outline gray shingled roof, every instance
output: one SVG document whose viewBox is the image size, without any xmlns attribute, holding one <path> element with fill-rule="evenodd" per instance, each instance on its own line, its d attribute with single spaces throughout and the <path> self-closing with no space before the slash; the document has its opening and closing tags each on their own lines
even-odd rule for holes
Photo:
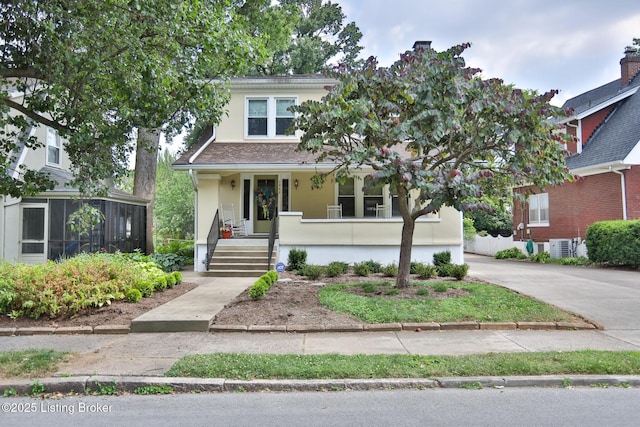
<svg viewBox="0 0 640 427">
<path fill-rule="evenodd" d="M 627 84 L 623 86 L 620 79 L 611 82 L 586 92 L 568 100 L 562 106 L 563 109 L 573 109 L 573 115 L 578 115 L 591 108 L 607 101 L 628 90 L 640 85 L 640 74 L 639 74 Z"/>
<path fill-rule="evenodd" d="M 575 169 L 624 160 L 631 151 L 640 141 L 640 90 L 633 95 L 620 103 L 607 119 L 596 131 L 584 147 L 582 153 L 567 158 L 567 166 L 571 169 Z"/>
</svg>

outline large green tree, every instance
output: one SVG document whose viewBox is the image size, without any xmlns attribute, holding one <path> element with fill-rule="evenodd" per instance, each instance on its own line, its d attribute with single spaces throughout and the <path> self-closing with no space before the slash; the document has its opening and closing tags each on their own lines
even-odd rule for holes
<svg viewBox="0 0 640 427">
<path fill-rule="evenodd" d="M 1 194 L 32 194 L 51 187 L 45 176 L 39 176 L 33 171 L 21 170 L 18 177 L 7 178 L 10 167 L 15 164 L 17 141 L 31 125 L 45 125 L 56 129 L 67 141 L 65 148 L 72 160 L 78 188 L 84 193 L 93 194 L 104 188 L 103 180 L 119 176 L 126 170 L 127 158 L 133 148 L 132 130 L 137 128 L 158 129 L 171 133 L 180 129 L 195 117 L 214 122 L 220 118 L 228 98 L 223 79 L 242 71 L 263 53 L 259 38 L 251 36 L 235 14 L 237 7 L 231 0 L 67 0 L 61 1 L 16 0 L 0 4 L 3 21 L 0 32 L 3 44 L 0 50 L 0 123 L 3 129 L 0 141 L 0 163 L 3 168 Z"/>
<path fill-rule="evenodd" d="M 354 71 L 345 66 L 332 74 L 338 81 L 321 102 L 308 101 L 295 108 L 298 115 L 294 125 L 305 132 L 298 149 L 318 153 L 317 160 L 332 160 L 336 165 L 332 172 L 315 175 L 315 185 L 321 185 L 329 174 L 335 173 L 338 180 L 344 179 L 360 167 L 372 168 L 369 185 L 389 185 L 398 198 L 403 223 L 397 282 L 398 287 L 408 286 L 415 219 L 449 205 L 459 210 L 490 208 L 476 201 L 484 194 L 491 196 L 508 193 L 511 185 L 525 182 L 541 186 L 563 182 L 569 176 L 564 164 L 564 152 L 560 134 L 552 132 L 555 127 L 549 119 L 565 113 L 548 103 L 555 92 L 539 95 L 534 92 L 520 90 L 497 79 L 482 79 L 478 70 L 467 67 L 462 54 L 469 45 L 464 44 L 439 53 L 430 47 L 405 52 L 391 67 L 379 67 L 372 57 L 361 68 Z M 409 196 L 416 202 L 410 205 Z"/>
<path fill-rule="evenodd" d="M 164 150 L 159 157 L 157 172 L 155 205 L 154 214 L 155 233 L 158 239 L 187 239 L 193 237 L 194 227 L 195 206 L 194 204 L 195 192 L 191 178 L 188 174 L 174 170 L 170 167 L 176 159 L 168 150 Z"/>
</svg>

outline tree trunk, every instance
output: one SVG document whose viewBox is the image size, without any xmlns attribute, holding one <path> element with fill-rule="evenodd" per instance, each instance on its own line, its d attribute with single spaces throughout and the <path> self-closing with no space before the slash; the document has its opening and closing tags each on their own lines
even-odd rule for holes
<svg viewBox="0 0 640 427">
<path fill-rule="evenodd" d="M 146 215 L 146 253 L 150 254 L 154 252 L 153 232 L 153 210 L 155 195 L 155 188 L 160 131 L 156 129 L 139 128 L 137 141 L 135 170 L 133 194 L 137 196 L 148 200 Z"/>
<path fill-rule="evenodd" d="M 398 273 L 396 281 L 396 288 L 405 288 L 409 286 L 410 270 L 411 265 L 412 243 L 415 226 L 415 220 L 410 217 L 403 219 L 403 224 L 399 258 Z"/>
</svg>

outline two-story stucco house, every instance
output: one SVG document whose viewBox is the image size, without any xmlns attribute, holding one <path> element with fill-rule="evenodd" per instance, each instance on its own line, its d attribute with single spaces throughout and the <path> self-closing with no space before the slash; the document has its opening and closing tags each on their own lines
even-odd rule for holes
<svg viewBox="0 0 640 427">
<path fill-rule="evenodd" d="M 249 242 L 266 247 L 270 233 L 276 249 L 274 261 L 287 262 L 289 251 L 294 248 L 307 250 L 307 263 L 326 264 L 332 261 L 357 262 L 371 259 L 383 263 L 398 262 L 402 223 L 393 196 L 386 187 L 363 189 L 369 170 L 354 170 L 354 177 L 341 185 L 329 178 L 321 189 L 312 189 L 312 176 L 318 172 L 330 172 L 334 165 L 316 162 L 313 154 L 296 151 L 300 134 L 290 135 L 286 132 L 294 117 L 288 108 L 308 100 L 320 100 L 335 81 L 319 75 L 302 76 L 237 78 L 231 81 L 231 96 L 227 115 L 218 126 L 212 126 L 200 143 L 183 154 L 173 165 L 174 169 L 186 171 L 191 175 L 196 188 L 195 253 L 195 270 L 200 272 L 225 268 L 215 263 L 222 246 Z M 446 207 L 436 215 L 420 218 L 417 223 L 414 237 L 412 259 L 431 263 L 433 253 L 446 250 L 452 251 L 452 262 L 463 263 L 462 213 Z M 231 240 L 220 239 L 219 226 L 225 218 L 222 206 L 232 208 L 236 223 L 243 220 L 244 231 Z"/>
<path fill-rule="evenodd" d="M 101 210 L 105 220 L 88 235 L 79 236 L 68 224 L 69 216 L 79 208 L 78 191 L 68 185 L 72 178 L 70 160 L 64 149 L 65 144 L 55 129 L 33 123 L 16 143 L 17 149 L 13 156 L 14 160 L 9 167 L 8 173 L 18 178 L 20 165 L 29 169 L 48 173 L 57 186 L 51 191 L 29 197 L 16 198 L 6 195 L 0 195 L 0 259 L 31 263 L 42 262 L 48 259 L 54 260 L 81 252 L 114 251 L 131 252 L 136 249 L 145 250 L 146 216 L 146 201 L 112 188 L 106 197 L 92 199 L 88 203 Z M 34 149 L 27 146 L 24 141 L 34 136 L 43 146 Z M 22 95 L 16 91 L 9 94 L 19 100 Z"/>
</svg>

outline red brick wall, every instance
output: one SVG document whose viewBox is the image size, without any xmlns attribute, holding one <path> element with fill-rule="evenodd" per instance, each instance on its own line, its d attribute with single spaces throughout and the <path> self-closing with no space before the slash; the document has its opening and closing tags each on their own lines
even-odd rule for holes
<svg viewBox="0 0 640 427">
<path fill-rule="evenodd" d="M 566 183 L 562 186 L 546 188 L 549 195 L 549 227 L 528 227 L 528 204 L 514 203 L 514 228 L 521 222 L 525 223 L 524 240 L 530 237 L 535 241 L 547 241 L 554 238 L 574 238 L 579 236 L 584 239 L 586 231 L 589 225 L 597 221 L 617 219 L 622 219 L 622 208 L 620 176 L 614 173 L 605 173 L 582 178 L 572 183 Z M 521 238 L 521 233 L 517 232 L 516 239 Z M 527 229 L 531 231 L 527 235 Z"/>
<path fill-rule="evenodd" d="M 627 200 L 627 219 L 640 219 L 640 166 L 633 166 L 630 170 L 624 171 L 626 184 Z"/>
<path fill-rule="evenodd" d="M 609 114 L 615 107 L 614 105 L 608 107 L 598 111 L 591 115 L 582 119 L 582 135 L 581 135 L 583 146 L 587 144 L 588 140 L 596 129 L 606 118 Z"/>
</svg>

